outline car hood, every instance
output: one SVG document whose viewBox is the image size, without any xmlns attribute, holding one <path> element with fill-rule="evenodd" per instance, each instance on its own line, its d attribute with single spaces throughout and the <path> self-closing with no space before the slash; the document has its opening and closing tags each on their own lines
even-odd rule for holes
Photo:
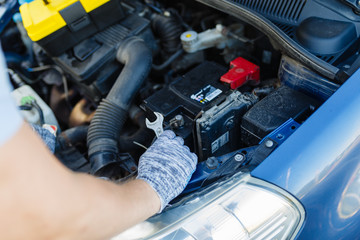
<svg viewBox="0 0 360 240">
<path fill-rule="evenodd" d="M 359 159 L 360 155 L 360 86 L 360 70 L 359 70 L 332 96 L 283 144 L 270 155 L 265 161 L 252 171 L 252 175 L 275 184 L 291 193 L 299 199 L 307 211 L 306 222 L 299 239 L 314 239 L 345 238 L 343 229 L 347 227 L 347 237 L 353 237 L 360 224 L 360 189 L 360 164 Z M 323 231 L 313 231 L 320 229 Z"/>
</svg>

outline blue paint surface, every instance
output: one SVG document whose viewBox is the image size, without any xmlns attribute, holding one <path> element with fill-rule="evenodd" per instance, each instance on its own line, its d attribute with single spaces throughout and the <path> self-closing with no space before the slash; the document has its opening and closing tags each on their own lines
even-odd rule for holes
<svg viewBox="0 0 360 240">
<path fill-rule="evenodd" d="M 305 208 L 306 212 L 306 220 L 302 230 L 298 235 L 298 239 L 360 239 L 360 72 L 359 70 L 332 96 L 293 134 L 264 161 L 251 172 L 253 176 L 265 180 L 285 189 L 299 199 Z"/>
<path fill-rule="evenodd" d="M 0 5 L 0 33 L 2 33 L 2 32 L 11 20 L 12 20 L 14 13 L 18 11 L 19 5 L 17 0 L 8 0 L 7 2 L 2 5 Z"/>
</svg>

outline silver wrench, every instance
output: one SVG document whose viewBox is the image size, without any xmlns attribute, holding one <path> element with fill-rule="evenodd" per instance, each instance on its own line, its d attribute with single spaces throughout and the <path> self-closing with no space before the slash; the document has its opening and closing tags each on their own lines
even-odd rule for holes
<svg viewBox="0 0 360 240">
<path fill-rule="evenodd" d="M 154 112 L 155 116 L 156 116 L 156 120 L 152 122 L 150 122 L 146 117 L 146 120 L 145 120 L 147 128 L 148 128 L 154 131 L 157 137 L 158 137 L 162 134 L 164 130 L 163 127 L 163 123 L 164 119 L 163 115 L 157 112 Z"/>
</svg>

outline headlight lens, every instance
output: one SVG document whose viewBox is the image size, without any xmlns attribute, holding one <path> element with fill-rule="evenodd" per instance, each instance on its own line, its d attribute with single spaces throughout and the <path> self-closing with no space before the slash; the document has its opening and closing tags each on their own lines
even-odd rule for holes
<svg viewBox="0 0 360 240">
<path fill-rule="evenodd" d="M 191 240 L 214 239 L 293 239 L 301 228 L 305 216 L 305 212 L 302 206 L 296 199 L 286 192 L 273 185 L 252 177 L 246 173 L 240 173 L 220 183 L 217 183 L 200 192 L 188 197 L 172 208 L 157 216 L 153 217 L 118 236 L 113 239 L 125 239 L 184 239 Z"/>
</svg>

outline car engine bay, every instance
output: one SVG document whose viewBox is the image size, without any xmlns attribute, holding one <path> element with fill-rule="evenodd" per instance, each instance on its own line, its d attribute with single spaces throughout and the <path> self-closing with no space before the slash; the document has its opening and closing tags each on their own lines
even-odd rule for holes
<svg viewBox="0 0 360 240">
<path fill-rule="evenodd" d="M 39 125 L 48 124 L 56 126 L 58 134 L 55 154 L 62 163 L 74 171 L 84 172 L 115 181 L 123 181 L 136 175 L 138 159 L 156 138 L 154 131 L 146 127 L 146 119 L 151 122 L 157 121 L 157 112 L 164 118 L 163 127 L 174 131 L 199 158 L 198 167 L 183 194 L 193 192 L 221 178 L 243 170 L 251 170 L 258 165 L 293 133 L 325 101 L 331 96 L 359 65 L 357 25 L 350 20 L 359 18 L 355 10 L 341 1 L 241 1 L 202 0 L 198 1 L 110 0 L 90 11 L 78 1 L 65 6 L 57 6 L 66 25 L 51 33 L 46 32 L 54 19 L 44 17 L 42 25 L 36 25 L 36 15 L 40 9 L 49 9 L 47 1 L 34 1 L 21 6 L 19 15 L 17 1 L 7 0 L 0 4 L 6 10 L 2 16 L 1 41 L 8 67 L 9 76 L 14 87 L 13 95 L 26 120 Z M 327 30 L 328 25 L 336 26 L 337 32 Z M 257 21 L 247 21 L 254 16 L 260 16 Z M 319 15 L 317 11 L 320 7 L 325 10 Z M 243 9 L 243 15 L 237 15 Z"/>
</svg>

